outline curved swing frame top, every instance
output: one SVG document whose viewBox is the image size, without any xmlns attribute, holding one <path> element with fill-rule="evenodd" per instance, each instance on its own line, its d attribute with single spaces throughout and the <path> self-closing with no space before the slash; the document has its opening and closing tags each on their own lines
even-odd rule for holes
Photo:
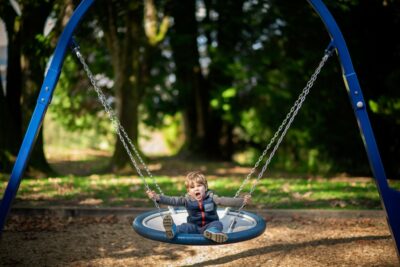
<svg viewBox="0 0 400 267">
<path fill-rule="evenodd" d="M 350 55 L 341 32 L 336 22 L 324 3 L 320 0 L 308 0 L 309 3 L 320 17 L 324 24 L 331 38 L 330 46 L 337 52 L 342 68 L 343 77 L 345 84 L 354 113 L 358 122 L 359 129 L 362 137 L 372 171 L 379 191 L 382 204 L 386 212 L 393 239 L 395 240 L 398 255 L 399 255 L 400 239 L 400 213 L 396 212 L 399 208 L 400 198 L 400 193 L 389 187 L 380 155 L 368 116 L 366 106 L 358 79 L 353 67 Z M 7 186 L 0 205 L 0 228 L 1 234 L 12 203 L 18 190 L 20 183 L 37 136 L 53 94 L 55 88 L 58 81 L 67 48 L 74 45 L 72 36 L 77 26 L 94 2 L 94 0 L 83 0 L 74 12 L 60 37 L 40 91 L 37 103 L 32 116 L 15 163 Z"/>
</svg>

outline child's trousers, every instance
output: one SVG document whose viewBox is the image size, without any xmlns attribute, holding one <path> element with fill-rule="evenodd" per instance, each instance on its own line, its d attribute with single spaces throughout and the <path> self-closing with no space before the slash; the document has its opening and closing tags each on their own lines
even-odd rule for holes
<svg viewBox="0 0 400 267">
<path fill-rule="evenodd" d="M 177 226 L 177 233 L 200 234 L 203 234 L 204 231 L 212 227 L 216 228 L 220 231 L 222 232 L 223 228 L 223 224 L 219 221 L 213 221 L 204 226 L 200 227 L 194 224 L 190 223 L 184 223 L 180 225 Z"/>
</svg>

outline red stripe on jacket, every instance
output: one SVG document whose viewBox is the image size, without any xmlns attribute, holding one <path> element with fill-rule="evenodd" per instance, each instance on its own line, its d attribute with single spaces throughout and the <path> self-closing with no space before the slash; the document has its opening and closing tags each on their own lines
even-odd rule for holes
<svg viewBox="0 0 400 267">
<path fill-rule="evenodd" d="M 198 205 L 200 209 L 201 213 L 202 221 L 202 226 L 205 226 L 205 213 L 202 205 L 202 201 L 198 201 Z"/>
</svg>

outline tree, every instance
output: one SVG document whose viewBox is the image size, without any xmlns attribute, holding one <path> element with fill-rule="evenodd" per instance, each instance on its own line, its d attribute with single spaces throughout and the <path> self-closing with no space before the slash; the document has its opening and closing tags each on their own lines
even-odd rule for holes
<svg viewBox="0 0 400 267">
<path fill-rule="evenodd" d="M 400 156 L 400 123 L 399 119 L 400 111 L 400 92 L 398 88 L 400 81 L 400 70 L 398 62 L 400 61 L 400 36 L 391 30 L 400 27 L 400 1 L 376 1 L 356 1 L 349 8 L 345 9 L 336 8 L 334 11 L 339 20 L 344 24 L 343 31 L 348 43 L 350 51 L 354 59 L 354 63 L 368 106 L 367 106 L 377 143 L 388 178 L 396 179 L 400 179 L 400 166 L 398 160 Z"/>
<path fill-rule="evenodd" d="M 1 128 L 5 130 L 0 132 L 1 147 L 0 148 L 2 155 L 2 165 L 5 171 L 10 171 L 13 159 L 15 160 L 16 155 L 18 152 L 18 148 L 22 141 L 22 115 L 20 103 L 19 103 L 21 95 L 21 85 L 19 78 L 21 74 L 20 58 L 21 34 L 18 28 L 14 27 L 18 16 L 9 2 L 3 2 L 0 7 L 1 12 L 0 15 L 5 23 L 7 31 L 7 36 L 9 43 L 14 45 L 9 45 L 8 54 L 7 76 L 6 83 L 5 94 L 3 94 L 3 89 L 0 95 L 1 103 L 1 117 L 0 121 L 5 124 Z M 13 90 L 8 90 L 9 88 L 13 88 Z"/>
<path fill-rule="evenodd" d="M 174 23 L 171 36 L 171 45 L 176 69 L 175 73 L 177 79 L 176 86 L 179 90 L 178 102 L 183 111 L 185 134 L 186 138 L 183 153 L 193 156 L 208 158 L 230 160 L 233 153 L 233 123 L 230 116 L 225 116 L 227 112 L 233 112 L 233 108 L 225 113 L 222 106 L 212 106 L 212 102 L 222 97 L 223 93 L 231 88 L 234 80 L 232 73 L 228 70 L 235 58 L 235 49 L 241 37 L 241 13 L 243 1 L 216 1 L 216 5 L 211 5 L 211 1 L 205 1 L 205 17 L 200 24 L 196 18 L 196 1 L 186 1 L 182 3 L 171 3 L 171 13 L 174 18 Z M 211 60 L 211 65 L 207 67 L 207 70 L 203 71 L 200 62 L 206 55 L 199 55 L 199 49 L 204 49 Z M 212 11 L 218 13 L 218 18 L 215 22 L 210 20 L 209 15 Z M 207 39 L 203 44 L 199 44 L 198 38 Z M 211 46 L 212 41 L 216 42 L 216 48 Z M 213 34 L 218 37 L 211 40 Z"/>
<path fill-rule="evenodd" d="M 234 152 L 233 135 L 234 127 L 238 120 L 238 115 L 241 108 L 238 99 L 240 90 L 236 85 L 236 75 L 234 67 L 237 64 L 240 52 L 239 47 L 243 40 L 242 32 L 244 27 L 243 18 L 244 18 L 243 9 L 244 1 L 231 0 L 233 1 L 216 1 L 215 6 L 208 2 L 207 11 L 210 12 L 213 10 L 218 14 L 218 18 L 215 22 L 215 28 L 217 37 L 213 40 L 217 43 L 216 50 L 212 50 L 211 40 L 210 39 L 208 45 L 211 62 L 207 79 L 210 89 L 210 100 L 217 104 L 212 105 L 210 110 L 211 126 L 206 139 L 212 140 L 211 144 L 218 147 L 220 157 L 225 160 L 231 160 Z M 209 31 L 206 36 L 212 36 Z"/>
<path fill-rule="evenodd" d="M 107 46 L 110 52 L 114 75 L 114 85 L 116 101 L 116 110 L 121 123 L 132 140 L 137 147 L 139 116 L 138 110 L 144 95 L 149 73 L 149 62 L 153 53 L 153 47 L 159 43 L 164 37 L 167 28 L 166 24 L 168 21 L 164 19 L 161 28 L 157 27 L 156 13 L 154 3 L 149 0 L 145 0 L 145 5 L 140 1 L 108 1 L 105 9 L 103 5 L 97 8 L 99 14 L 98 19 L 104 31 L 104 35 Z M 117 140 L 114 153 L 111 162 L 112 169 L 121 169 L 130 161 L 121 142 Z M 143 22 L 146 26 L 147 39 L 144 31 Z M 144 16 L 144 6 L 146 7 L 146 16 Z"/>
<path fill-rule="evenodd" d="M 209 127 L 208 123 L 209 101 L 209 90 L 202 75 L 199 60 L 199 55 L 197 42 L 198 32 L 197 22 L 195 16 L 195 1 L 185 1 L 183 2 L 173 2 L 170 7 L 172 16 L 174 17 L 174 23 L 171 35 L 171 44 L 175 66 L 176 83 L 175 85 L 179 92 L 178 99 L 178 104 L 181 108 L 183 112 L 183 118 L 185 133 L 185 144 L 181 153 L 185 154 L 201 156 L 212 156 L 212 151 L 213 146 L 209 144 L 207 139 Z"/>
<path fill-rule="evenodd" d="M 1 114 L 1 121 L 6 122 L 6 126 L 1 134 L 2 143 L 0 149 L 2 152 L 2 165 L 6 167 L 10 167 L 17 154 L 22 141 L 22 134 L 26 128 L 29 119 L 33 111 L 40 88 L 45 67 L 45 62 L 50 53 L 46 41 L 42 34 L 44 24 L 52 9 L 54 1 L 49 0 L 39 4 L 35 1 L 25 1 L 19 5 L 22 14 L 17 14 L 15 10 L 8 1 L 4 1 L 0 6 L 1 17 L 5 21 L 9 43 L 8 55 L 7 78 L 6 94 L 1 96 L 3 104 Z M 42 131 L 40 131 L 37 139 L 37 143 L 32 153 L 32 159 L 29 166 L 36 168 L 44 172 L 50 172 L 51 170 L 44 156 L 43 148 Z"/>
</svg>

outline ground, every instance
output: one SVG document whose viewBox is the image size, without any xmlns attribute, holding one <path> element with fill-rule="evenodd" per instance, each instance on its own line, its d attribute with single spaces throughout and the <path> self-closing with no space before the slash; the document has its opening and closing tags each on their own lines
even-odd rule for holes
<svg viewBox="0 0 400 267">
<path fill-rule="evenodd" d="M 19 211 L 15 204 L 0 241 L 0 266 L 193 266 L 352 266 L 400 266 L 383 210 L 363 211 L 293 210 L 255 210 L 267 220 L 267 230 L 259 237 L 245 242 L 215 246 L 187 246 L 166 244 L 146 239 L 135 233 L 131 226 L 132 220 L 141 211 L 137 207 L 133 210 L 121 208 L 99 209 L 80 206 L 66 207 L 69 203 L 57 203 L 55 207 L 48 203 L 41 204 L 48 204 L 41 209 L 36 207 L 20 205 Z M 245 176 L 249 170 L 245 168 L 219 164 L 189 165 L 185 163 L 185 169 L 175 161 L 151 167 L 157 175 L 176 176 L 193 169 L 199 169 L 211 175 Z M 71 166 L 71 158 L 63 162 L 53 162 L 53 167 L 57 167 L 57 171 L 66 170 L 83 175 L 93 171 L 92 165 L 82 164 L 79 160 Z M 336 179 L 349 179 L 341 177 Z"/>
<path fill-rule="evenodd" d="M 9 219 L 0 244 L 0 265 L 5 266 L 166 266 L 247 266 L 400 266 L 395 249 L 382 211 L 373 211 L 370 216 L 360 216 L 359 212 L 335 213 L 319 216 L 318 211 L 276 212 L 262 211 L 263 216 L 267 219 L 267 230 L 259 237 L 249 241 L 233 244 L 214 246 L 187 246 L 166 244 L 146 239 L 135 233 L 130 226 L 134 215 L 114 215 L 61 217 L 42 215 L 12 215 Z"/>
</svg>

